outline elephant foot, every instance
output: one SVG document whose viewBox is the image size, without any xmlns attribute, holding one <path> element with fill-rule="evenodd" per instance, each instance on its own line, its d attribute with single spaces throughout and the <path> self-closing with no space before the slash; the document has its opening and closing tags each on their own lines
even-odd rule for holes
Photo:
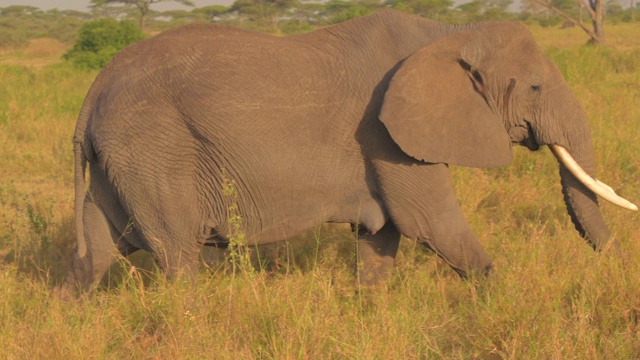
<svg viewBox="0 0 640 360">
<path fill-rule="evenodd" d="M 64 283 L 57 286 L 52 289 L 50 296 L 52 298 L 60 300 L 61 302 L 68 303 L 76 301 L 78 298 L 79 293 L 76 286 L 69 282 L 65 281 Z"/>
<path fill-rule="evenodd" d="M 395 258 L 398 248 L 400 239 L 400 235 L 392 224 L 388 223 L 381 230 L 374 234 L 367 232 L 359 235 L 358 244 L 358 261 L 357 265 L 358 269 L 357 284 L 357 288 L 366 288 L 375 287 L 386 282 L 391 276 L 395 263 Z"/>
<path fill-rule="evenodd" d="M 360 262 L 358 265 L 358 272 L 356 282 L 356 288 L 374 288 L 384 284 L 391 276 L 395 263 L 394 259 L 383 259 L 369 260 L 368 263 L 364 263 Z"/>
<path fill-rule="evenodd" d="M 87 296 L 91 297 L 95 292 L 95 287 L 85 287 L 80 285 L 75 279 L 73 272 L 69 273 L 63 283 L 56 286 L 51 290 L 50 296 L 63 302 L 71 302 L 78 301 L 82 297 Z"/>
<path fill-rule="evenodd" d="M 489 277 L 493 271 L 494 265 L 491 263 L 483 267 L 479 268 L 471 268 L 464 270 L 453 267 L 454 271 L 464 280 L 468 280 L 473 281 L 481 279 L 485 279 Z"/>
<path fill-rule="evenodd" d="M 52 289 L 51 296 L 64 301 L 69 301 L 77 299 L 82 295 L 91 295 L 93 294 L 104 271 L 100 271 L 98 276 L 95 275 L 94 270 L 94 266 L 89 256 L 82 257 L 76 252 L 73 258 L 73 262 L 71 268 L 65 277 L 63 283 Z"/>
</svg>

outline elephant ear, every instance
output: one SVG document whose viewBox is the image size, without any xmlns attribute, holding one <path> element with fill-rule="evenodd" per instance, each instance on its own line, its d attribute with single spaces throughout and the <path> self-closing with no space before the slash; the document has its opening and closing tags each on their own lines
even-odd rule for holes
<svg viewBox="0 0 640 360">
<path fill-rule="evenodd" d="M 485 62 L 484 49 L 491 46 L 490 34 L 466 30 L 439 39 L 420 49 L 404 61 L 392 78 L 385 94 L 382 108 L 379 117 L 398 146 L 408 155 L 426 162 L 475 167 L 497 167 L 510 163 L 513 157 L 509 137 L 494 106 L 489 106 L 492 100 L 485 91 L 487 80 L 481 65 Z"/>
</svg>

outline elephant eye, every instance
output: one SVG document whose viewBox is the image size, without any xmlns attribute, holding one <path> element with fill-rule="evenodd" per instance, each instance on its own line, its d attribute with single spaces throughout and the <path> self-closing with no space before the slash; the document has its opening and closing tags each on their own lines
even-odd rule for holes
<svg viewBox="0 0 640 360">
<path fill-rule="evenodd" d="M 533 91 L 539 92 L 541 88 L 541 86 L 539 85 L 532 85 L 531 88 Z"/>
</svg>

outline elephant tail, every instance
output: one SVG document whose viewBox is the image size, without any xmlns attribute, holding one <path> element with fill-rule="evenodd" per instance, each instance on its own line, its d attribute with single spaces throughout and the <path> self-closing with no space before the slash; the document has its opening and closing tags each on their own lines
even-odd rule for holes
<svg viewBox="0 0 640 360">
<path fill-rule="evenodd" d="M 74 175 L 75 197 L 74 211 L 75 215 L 75 224 L 77 244 L 77 254 L 81 257 L 85 257 L 87 250 L 87 245 L 85 239 L 83 215 L 86 182 L 85 181 L 85 173 L 87 161 L 86 155 L 84 151 L 82 142 L 74 141 Z"/>
<path fill-rule="evenodd" d="M 75 202 L 74 206 L 75 224 L 77 244 L 77 255 L 84 257 L 87 250 L 87 244 L 85 239 L 83 214 L 84 212 L 84 203 L 86 192 L 86 183 L 85 179 L 86 165 L 89 160 L 93 160 L 90 142 L 90 137 L 87 133 L 87 129 L 105 82 L 105 71 L 99 74 L 89 90 L 83 104 L 79 114 L 73 138 L 74 160 L 74 172 Z"/>
</svg>

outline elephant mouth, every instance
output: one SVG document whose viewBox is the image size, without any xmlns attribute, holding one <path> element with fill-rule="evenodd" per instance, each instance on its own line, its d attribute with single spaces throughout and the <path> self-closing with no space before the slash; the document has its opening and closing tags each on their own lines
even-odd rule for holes
<svg viewBox="0 0 640 360">
<path fill-rule="evenodd" d="M 509 134 L 511 141 L 513 145 L 520 145 L 525 147 L 532 151 L 536 151 L 539 150 L 540 146 L 535 137 L 533 129 L 531 125 L 528 121 L 524 121 L 524 124 L 519 124 L 513 127 L 509 130 Z"/>
</svg>

